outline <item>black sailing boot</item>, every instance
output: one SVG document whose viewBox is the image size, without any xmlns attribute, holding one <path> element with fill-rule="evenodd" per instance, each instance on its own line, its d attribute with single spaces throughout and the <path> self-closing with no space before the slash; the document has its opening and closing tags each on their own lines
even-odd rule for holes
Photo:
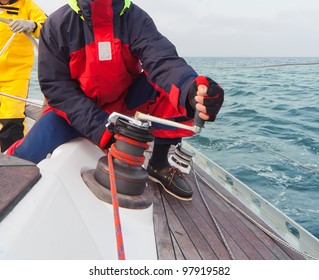
<svg viewBox="0 0 319 280">
<path fill-rule="evenodd" d="M 154 144 L 153 153 L 151 158 L 148 164 L 147 170 L 149 179 L 155 182 L 160 184 L 166 192 L 177 198 L 181 200 L 190 201 L 192 198 L 193 192 L 191 187 L 180 170 L 170 165 L 167 158 L 168 152 L 171 144 Z"/>
<path fill-rule="evenodd" d="M 22 138 L 23 138 L 24 134 L 23 135 L 24 127 L 24 118 L 18 118 L 14 119 L 1 119 L 0 122 L 0 150 L 1 152 L 5 152 L 10 146 L 18 140 Z"/>
</svg>

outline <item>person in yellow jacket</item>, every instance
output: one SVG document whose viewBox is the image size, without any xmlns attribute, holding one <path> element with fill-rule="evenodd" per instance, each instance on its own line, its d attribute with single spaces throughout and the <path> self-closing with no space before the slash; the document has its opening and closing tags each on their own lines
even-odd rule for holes
<svg viewBox="0 0 319 280">
<path fill-rule="evenodd" d="M 28 33 L 36 38 L 40 36 L 40 30 L 47 17 L 45 13 L 31 0 L 0 0 L 0 143 L 1 152 L 4 152 L 10 145 L 24 136 L 25 116 L 25 102 L 5 97 L 1 93 L 3 93 L 26 99 L 28 94 L 28 90 L 31 72 L 34 62 L 34 46 L 28 37 L 24 33 Z"/>
</svg>

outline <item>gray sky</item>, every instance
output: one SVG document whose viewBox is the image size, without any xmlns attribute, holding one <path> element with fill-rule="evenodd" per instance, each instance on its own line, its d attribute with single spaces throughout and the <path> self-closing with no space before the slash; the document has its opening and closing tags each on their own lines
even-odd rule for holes
<svg viewBox="0 0 319 280">
<path fill-rule="evenodd" d="M 154 20 L 160 32 L 167 37 L 175 44 L 180 55 L 185 56 L 298 56 L 309 57 L 314 56 L 319 57 L 319 0 L 189 0 L 137 0 L 132 1 L 149 13 Z M 67 0 L 34 0 L 43 10 L 49 14 L 57 8 L 67 3 Z"/>
</svg>

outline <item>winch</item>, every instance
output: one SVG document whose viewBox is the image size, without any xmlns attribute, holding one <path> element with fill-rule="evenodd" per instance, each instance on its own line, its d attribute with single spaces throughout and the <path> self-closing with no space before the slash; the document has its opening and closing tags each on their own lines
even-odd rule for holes
<svg viewBox="0 0 319 280">
<path fill-rule="evenodd" d="M 110 116 L 108 122 L 107 127 L 114 135 L 116 141 L 112 145 L 108 151 L 113 158 L 114 174 L 117 192 L 126 195 L 141 195 L 144 191 L 146 187 L 148 178 L 148 174 L 143 166 L 145 158 L 144 153 L 148 148 L 148 142 L 152 142 L 154 138 L 151 133 L 151 122 L 155 122 L 192 131 L 196 133 L 200 133 L 202 125 L 189 126 L 168 120 L 163 119 L 137 112 L 134 117 L 131 117 L 114 112 Z M 185 173 L 189 173 L 191 169 L 191 160 L 193 155 L 184 149 L 179 144 L 176 148 L 174 154 L 169 157 L 169 161 L 171 165 L 176 167 Z M 94 172 L 94 176 L 97 182 L 111 190 L 111 182 L 110 177 L 111 175 L 108 156 L 104 156 L 98 160 L 97 166 Z"/>
<path fill-rule="evenodd" d="M 117 191 L 119 193 L 129 195 L 139 195 L 143 193 L 147 182 L 148 176 L 147 172 L 143 167 L 144 159 L 144 152 L 148 147 L 147 143 L 153 141 L 154 137 L 152 136 L 149 123 L 136 120 L 117 113 L 110 116 L 108 128 L 114 133 L 116 141 L 111 147 L 108 152 L 113 155 L 114 173 L 116 181 Z M 110 189 L 110 171 L 107 155 L 99 159 L 94 175 L 96 180 L 102 185 Z"/>
</svg>

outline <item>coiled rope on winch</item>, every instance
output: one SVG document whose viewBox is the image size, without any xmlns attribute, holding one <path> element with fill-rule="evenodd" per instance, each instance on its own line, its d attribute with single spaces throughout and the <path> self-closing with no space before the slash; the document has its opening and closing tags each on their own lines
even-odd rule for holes
<svg viewBox="0 0 319 280">
<path fill-rule="evenodd" d="M 114 158 L 115 158 L 120 161 L 129 165 L 137 166 L 141 166 L 144 162 L 145 158 L 144 156 L 138 156 L 130 155 L 118 149 L 115 144 L 111 144 L 110 152 Z M 129 144 L 145 150 L 148 149 L 149 145 L 147 144 L 119 134 L 115 134 L 115 139 L 116 139 Z"/>
<path fill-rule="evenodd" d="M 143 156 L 136 156 L 130 155 L 120 150 L 116 147 L 116 143 L 111 145 L 111 146 L 107 154 L 108 158 L 109 172 L 110 184 L 112 201 L 114 218 L 115 231 L 116 235 L 117 251 L 119 260 L 125 260 L 125 254 L 123 238 L 120 219 L 119 206 L 115 174 L 113 162 L 113 158 L 118 160 L 123 163 L 130 165 L 136 166 L 140 166 L 144 163 L 145 157 Z M 115 139 L 129 144 L 135 146 L 139 148 L 148 149 L 148 144 L 135 140 L 119 134 L 115 134 Z"/>
</svg>

